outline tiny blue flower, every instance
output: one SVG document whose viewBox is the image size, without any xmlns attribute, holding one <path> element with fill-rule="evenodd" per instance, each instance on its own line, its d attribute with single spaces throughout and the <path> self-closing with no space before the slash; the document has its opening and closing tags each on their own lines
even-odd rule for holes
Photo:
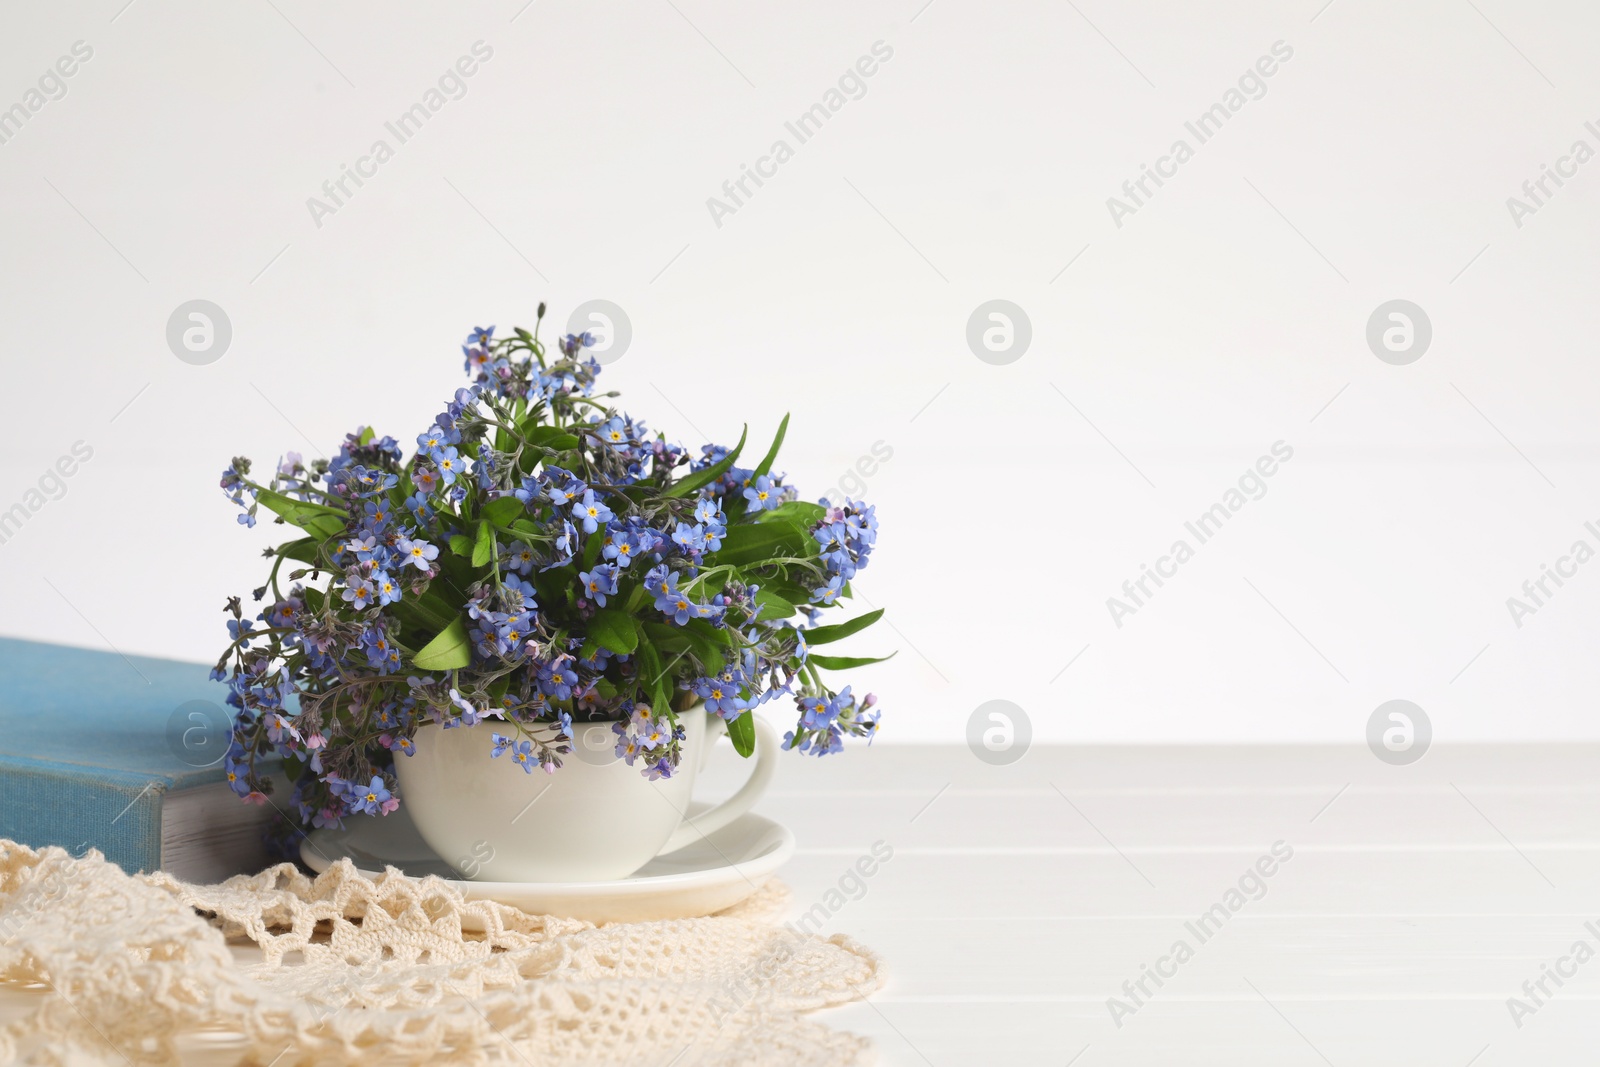
<svg viewBox="0 0 1600 1067">
<path fill-rule="evenodd" d="M 550 468 L 548 472 L 552 479 L 545 493 L 551 502 L 559 506 L 565 506 L 572 503 L 588 491 L 584 484 L 558 468 Z M 558 475 L 566 479 L 558 484 L 554 479 Z"/>
<path fill-rule="evenodd" d="M 713 497 L 708 497 L 700 500 L 695 509 L 694 516 L 696 522 L 704 524 L 716 524 L 720 525 L 725 521 L 721 510 L 720 501 Z"/>
<path fill-rule="evenodd" d="M 431 454 L 435 451 L 444 447 L 450 443 L 445 434 L 438 426 L 434 425 L 417 437 L 417 445 L 420 452 L 427 454 Z"/>
<path fill-rule="evenodd" d="M 430 562 L 438 557 L 439 548 L 424 540 L 403 538 L 398 542 L 397 549 L 404 562 L 401 566 L 410 565 L 426 573 L 430 568 Z"/>
<path fill-rule="evenodd" d="M 607 537 L 602 548 L 602 554 L 608 559 L 614 560 L 619 567 L 625 568 L 641 554 L 641 538 L 639 534 L 612 524 L 608 529 Z"/>
<path fill-rule="evenodd" d="M 619 416 L 614 416 L 596 430 L 596 436 L 603 442 L 610 445 L 625 448 L 629 441 L 628 429 L 623 418 Z"/>
<path fill-rule="evenodd" d="M 428 503 L 426 495 L 419 491 L 406 498 L 404 503 L 406 508 L 418 522 L 426 524 L 432 521 L 434 514 L 432 507 Z"/>
<path fill-rule="evenodd" d="M 678 574 L 669 571 L 664 565 L 659 565 L 646 574 L 646 588 L 654 597 L 654 607 L 671 617 L 680 625 L 685 624 L 691 616 L 693 607 L 688 598 L 677 590 Z"/>
<path fill-rule="evenodd" d="M 342 547 L 344 551 L 353 553 L 360 562 L 368 562 L 372 560 L 376 552 L 376 538 L 370 535 L 364 538 L 355 537 L 346 542 Z"/>
<path fill-rule="evenodd" d="M 560 555 L 554 560 L 540 569 L 546 571 L 570 563 L 576 554 L 577 544 L 577 531 L 570 521 L 563 520 L 562 531 L 556 539 L 555 546 Z"/>
<path fill-rule="evenodd" d="M 578 576 L 588 597 L 602 607 L 607 605 L 607 596 L 617 593 L 617 578 L 619 570 L 615 564 L 601 564 L 586 572 L 580 572 Z"/>
<path fill-rule="evenodd" d="M 382 777 L 374 775 L 365 788 L 352 786 L 346 797 L 353 811 L 371 815 L 377 815 L 383 812 L 385 804 L 391 799 L 391 794 L 386 788 Z"/>
<path fill-rule="evenodd" d="M 701 678 L 693 685 L 693 690 L 702 700 L 708 710 L 730 721 L 738 716 L 748 706 L 748 702 L 739 696 L 737 687 L 726 682 L 720 677 L 714 678 Z"/>
<path fill-rule="evenodd" d="M 436 465 L 443 484 L 447 486 L 453 484 L 457 476 L 463 469 L 463 464 L 455 447 L 447 446 L 430 453 L 430 457 Z"/>
<path fill-rule="evenodd" d="M 835 575 L 826 585 L 812 590 L 812 600 L 829 605 L 833 604 L 838 596 L 842 594 L 842 589 L 845 579 L 839 575 Z"/>
<path fill-rule="evenodd" d="M 482 713 L 461 695 L 457 689 L 451 688 L 448 693 L 451 700 L 463 713 L 456 722 L 463 726 L 476 726 L 480 720 Z"/>
<path fill-rule="evenodd" d="M 672 540 L 686 555 L 697 556 L 703 553 L 707 549 L 704 527 L 697 524 L 692 526 L 679 521 L 672 535 Z"/>
<path fill-rule="evenodd" d="M 772 479 L 765 474 L 754 478 L 753 482 L 743 493 L 752 511 L 769 510 L 777 507 L 781 500 L 780 494 Z"/>
<path fill-rule="evenodd" d="M 538 761 L 533 759 L 531 742 L 524 740 L 513 744 L 511 752 L 512 758 L 526 773 L 531 774 Z"/>
<path fill-rule="evenodd" d="M 381 532 L 390 519 L 389 503 L 381 499 L 367 501 L 364 506 L 364 524 L 366 528 L 376 532 Z"/>
<path fill-rule="evenodd" d="M 534 625 L 533 616 L 528 611 L 507 617 L 499 623 L 498 634 L 508 653 L 514 653 L 528 636 Z"/>
<path fill-rule="evenodd" d="M 572 517 L 578 521 L 585 534 L 593 534 L 601 523 L 610 522 L 614 516 L 610 509 L 596 497 L 592 489 L 584 490 L 583 497 L 572 506 Z"/>
<path fill-rule="evenodd" d="M 503 587 L 509 592 L 520 598 L 522 609 L 531 611 L 537 607 L 536 590 L 531 583 L 515 574 L 509 574 L 504 578 Z M 515 603 L 507 604 L 508 608 L 515 607 Z"/>
<path fill-rule="evenodd" d="M 377 571 L 373 577 L 372 585 L 377 595 L 379 604 L 384 606 L 395 603 L 401 599 L 402 594 L 400 584 L 383 571 Z"/>
<path fill-rule="evenodd" d="M 535 562 L 535 558 L 532 548 L 525 543 L 518 541 L 508 548 L 506 559 L 506 565 L 510 570 L 523 575 L 531 573 Z"/>
</svg>

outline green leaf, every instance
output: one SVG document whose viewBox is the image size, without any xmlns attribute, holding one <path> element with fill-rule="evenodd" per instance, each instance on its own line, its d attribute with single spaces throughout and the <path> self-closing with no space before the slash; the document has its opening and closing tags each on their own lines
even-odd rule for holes
<svg viewBox="0 0 1600 1067">
<path fill-rule="evenodd" d="M 804 636 L 808 645 L 817 645 L 839 640 L 861 631 L 876 622 L 884 613 L 884 609 L 877 609 L 842 623 L 811 628 L 804 631 Z"/>
<path fill-rule="evenodd" d="M 804 528 L 807 532 L 825 517 L 827 510 L 821 505 L 804 501 L 795 500 L 786 502 L 771 510 L 761 512 L 754 521 L 761 522 L 783 521 Z"/>
<path fill-rule="evenodd" d="M 539 604 L 548 606 L 561 602 L 576 583 L 570 565 L 545 571 L 535 570 L 529 578 L 535 588 Z"/>
<path fill-rule="evenodd" d="M 796 582 L 781 578 L 764 578 L 757 581 L 762 591 L 771 592 L 796 605 L 805 605 L 811 602 L 811 593 L 809 589 Z"/>
<path fill-rule="evenodd" d="M 680 628 L 654 622 L 645 621 L 640 624 L 640 628 L 653 646 L 660 651 L 675 654 L 691 648 L 692 644 L 689 633 Z"/>
<path fill-rule="evenodd" d="M 653 709 L 660 711 L 667 707 L 666 700 L 667 688 L 665 678 L 665 673 L 656 650 L 650 642 L 641 642 L 638 647 L 638 684 L 645 694 Z"/>
<path fill-rule="evenodd" d="M 595 531 L 588 535 L 583 554 L 583 563 L 585 570 L 592 569 L 603 546 L 606 532 L 601 528 L 597 527 Z"/>
<path fill-rule="evenodd" d="M 730 527 L 722 540 L 722 547 L 706 559 L 717 564 L 732 564 L 740 566 L 759 563 L 778 557 L 807 557 L 817 555 L 818 549 L 816 541 L 800 528 L 785 522 L 737 524 Z"/>
<path fill-rule="evenodd" d="M 348 514 L 343 510 L 323 505 L 295 500 L 270 490 L 260 490 L 257 494 L 258 501 L 286 521 L 305 530 L 321 539 L 337 537 L 344 533 Z"/>
<path fill-rule="evenodd" d="M 794 604 L 779 594 L 764 587 L 757 591 L 755 598 L 757 609 L 756 619 L 762 621 L 785 620 L 792 616 L 797 608 Z"/>
<path fill-rule="evenodd" d="M 576 448 L 580 445 L 580 438 L 559 427 L 551 426 L 538 426 L 524 430 L 525 436 L 530 444 L 560 452 Z"/>
<path fill-rule="evenodd" d="M 660 659 L 656 649 L 652 643 L 644 642 L 638 646 L 638 677 L 640 685 L 646 687 L 653 685 L 661 669 Z"/>
<path fill-rule="evenodd" d="M 449 546 L 454 554 L 463 557 L 469 557 L 472 551 L 473 543 L 471 539 L 461 534 L 452 534 L 449 539 Z"/>
<path fill-rule="evenodd" d="M 631 654 L 639 645 L 639 634 L 634 619 L 623 611 L 613 608 L 605 608 L 597 612 L 588 625 L 589 635 L 604 648 L 619 655 Z"/>
<path fill-rule="evenodd" d="M 309 564 L 317 564 L 317 553 L 320 542 L 315 538 L 307 537 L 279 546 L 277 553 L 285 558 Z"/>
<path fill-rule="evenodd" d="M 683 497 L 695 492 L 719 478 L 731 468 L 741 452 L 747 438 L 748 426 L 742 432 L 738 443 L 722 460 L 712 466 L 690 474 L 667 489 L 662 495 L 668 498 Z"/>
<path fill-rule="evenodd" d="M 459 612 L 430 588 L 420 595 L 406 594 L 394 605 L 394 609 L 408 625 L 414 625 L 430 633 L 436 633 L 446 629 Z"/>
<path fill-rule="evenodd" d="M 734 720 L 727 724 L 728 734 L 736 751 L 743 757 L 747 758 L 753 754 L 755 743 L 755 733 L 752 712 L 747 710 Z"/>
<path fill-rule="evenodd" d="M 493 558 L 495 550 L 495 541 L 492 526 L 486 521 L 479 523 L 471 557 L 471 564 L 475 567 L 484 567 Z"/>
<path fill-rule="evenodd" d="M 881 662 L 893 658 L 894 652 L 888 656 L 882 657 L 844 657 L 817 655 L 808 656 L 808 661 L 820 668 L 831 670 L 846 670 Z"/>
<path fill-rule="evenodd" d="M 412 665 L 419 669 L 429 671 L 441 671 L 468 667 L 471 662 L 471 647 L 464 619 L 457 616 L 443 631 L 413 656 Z"/>
<path fill-rule="evenodd" d="M 786 413 L 779 427 L 772 444 L 764 457 L 753 472 L 753 478 L 768 474 L 782 444 L 786 434 L 790 416 Z"/>
<path fill-rule="evenodd" d="M 505 496 L 496 499 L 483 507 L 480 514 L 483 518 L 496 525 L 504 526 L 525 511 L 524 503 L 513 496 Z"/>
<path fill-rule="evenodd" d="M 358 440 L 360 445 L 368 445 L 376 436 L 375 431 L 370 425 L 363 428 Z"/>
<path fill-rule="evenodd" d="M 690 640 L 693 650 L 703 663 L 714 670 L 719 669 L 726 662 L 728 649 L 737 642 L 737 631 L 726 627 L 717 627 L 702 619 L 692 619 L 682 628 Z"/>
</svg>

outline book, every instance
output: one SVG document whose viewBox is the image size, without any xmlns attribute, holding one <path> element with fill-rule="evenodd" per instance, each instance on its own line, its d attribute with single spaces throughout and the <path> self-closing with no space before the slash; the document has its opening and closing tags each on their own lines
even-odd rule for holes
<svg viewBox="0 0 1600 1067">
<path fill-rule="evenodd" d="M 204 883 L 260 869 L 271 861 L 264 837 L 275 807 L 244 803 L 227 784 L 223 761 L 230 739 L 231 709 L 225 704 L 226 686 L 209 678 L 209 666 L 0 637 L 0 835 L 35 848 L 55 844 L 77 855 L 93 847 L 130 873 L 163 869 L 186 881 Z"/>
</svg>

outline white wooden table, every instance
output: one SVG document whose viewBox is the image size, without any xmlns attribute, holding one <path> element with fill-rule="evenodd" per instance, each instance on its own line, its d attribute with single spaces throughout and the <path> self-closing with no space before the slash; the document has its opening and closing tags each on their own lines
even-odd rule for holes
<svg viewBox="0 0 1600 1067">
<path fill-rule="evenodd" d="M 1559 964 L 1573 974 L 1538 1005 L 1522 991 L 1583 941 L 1600 950 L 1600 746 L 1437 747 L 1413 766 L 1388 767 L 1364 748 L 1035 747 L 1011 767 L 988 766 L 965 747 L 881 746 L 824 760 L 786 759 L 762 810 L 794 827 L 801 848 L 783 876 L 822 933 L 847 932 L 880 952 L 892 966 L 891 985 L 871 1001 L 826 1013 L 830 1025 L 874 1036 L 887 1065 L 1337 1065 L 1468 1066 L 1589 1064 L 1600 1041 L 1600 959 Z M 847 872 L 881 840 L 894 855 L 858 884 Z M 730 789 L 739 774 L 730 757 L 711 769 L 708 794 Z M 29 995 L 0 990 L 0 1018 L 15 1018 Z M 1276 843 L 1281 857 L 1259 883 L 1247 876 Z M 1514 995 L 1533 1008 L 1516 1024 L 1506 1002 Z M 1202 937 L 1188 925 L 1219 903 Z M 1129 1008 L 1116 1023 L 1106 1002 L 1115 995 Z M 1193 952 L 1180 963 L 1171 952 L 1180 940 Z M 195 1062 L 230 1062 L 219 1049 Z M 1159 988 L 1145 966 L 1166 971 Z"/>
<path fill-rule="evenodd" d="M 890 986 L 870 1003 L 828 1013 L 831 1024 L 876 1037 L 886 1065 L 1288 1065 L 1485 1067 L 1593 1063 L 1600 1044 L 1600 959 L 1561 966 L 1577 973 L 1516 1026 L 1506 1002 L 1583 940 L 1600 951 L 1600 746 L 1434 748 L 1410 767 L 1386 766 L 1365 748 L 1043 747 L 1008 767 L 987 766 L 962 747 L 890 748 L 788 768 L 764 808 L 796 827 L 801 853 L 785 874 L 801 908 L 816 900 L 875 839 L 891 843 L 895 855 L 829 923 L 881 951 L 894 969 Z M 1189 928 L 1280 840 L 1294 853 L 1203 943 Z M 1193 948 L 1193 958 L 1161 965 L 1174 974 L 1137 1006 L 1124 990 L 1181 941 Z M 1112 995 L 1137 1008 L 1116 1025 L 1106 1003 Z"/>
</svg>

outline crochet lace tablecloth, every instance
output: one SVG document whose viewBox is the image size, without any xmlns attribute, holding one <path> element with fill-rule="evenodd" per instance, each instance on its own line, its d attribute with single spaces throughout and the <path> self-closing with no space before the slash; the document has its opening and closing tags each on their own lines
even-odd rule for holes
<svg viewBox="0 0 1600 1067">
<path fill-rule="evenodd" d="M 541 1067 L 568 1063 L 852 1067 L 875 1061 L 870 1042 L 804 1017 L 806 1012 L 863 998 L 883 984 L 882 964 L 871 951 L 840 934 L 822 941 L 780 925 L 788 892 L 773 882 L 739 906 L 709 918 L 603 925 L 530 914 L 494 902 L 468 901 L 447 880 L 408 877 L 394 869 L 372 882 L 344 860 L 313 880 L 290 863 L 211 886 L 186 885 L 164 874 L 129 876 L 94 851 L 79 859 L 58 848 L 34 850 L 0 838 L 0 980 L 41 988 L 37 1011 L 0 1028 L 0 1064 L 109 1065 L 176 1062 L 179 1036 L 210 1030 L 244 1035 L 242 1063 L 269 1067 L 323 1064 L 511 1063 Z M 230 950 L 229 940 L 260 946 L 258 961 Z"/>
</svg>

